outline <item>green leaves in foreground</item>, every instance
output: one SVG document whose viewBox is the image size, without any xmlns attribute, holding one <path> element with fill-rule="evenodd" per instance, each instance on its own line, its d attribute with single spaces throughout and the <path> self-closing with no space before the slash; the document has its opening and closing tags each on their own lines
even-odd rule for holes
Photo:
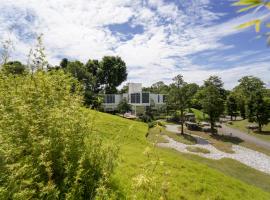
<svg viewBox="0 0 270 200">
<path fill-rule="evenodd" d="M 259 10 L 260 9 L 267 9 L 270 15 L 270 3 L 269 1 L 261 0 L 239 0 L 232 5 L 235 6 L 240 6 L 244 8 L 239 9 L 238 12 L 243 12 L 248 11 L 252 9 L 256 9 L 255 12 Z M 236 27 L 238 29 L 242 29 L 247 28 L 253 26 L 255 27 L 255 31 L 258 32 L 260 32 L 262 23 L 264 22 L 268 15 L 266 17 L 254 19 L 250 21 L 243 23 Z M 268 37 L 268 44 L 270 41 L 269 33 L 264 34 Z M 266 27 L 269 28 L 269 23 L 266 23 Z"/>
<path fill-rule="evenodd" d="M 17 76 L 12 76 L 0 74 L 0 199 L 92 199 L 98 196 L 104 197 L 109 195 L 109 191 L 107 185 L 114 166 L 114 162 L 117 150 L 110 145 L 104 144 L 100 138 L 92 130 L 94 121 L 87 111 L 81 107 L 82 98 L 80 94 L 80 87 L 75 80 L 60 71 L 51 73 L 37 72 L 33 75 Z"/>
</svg>

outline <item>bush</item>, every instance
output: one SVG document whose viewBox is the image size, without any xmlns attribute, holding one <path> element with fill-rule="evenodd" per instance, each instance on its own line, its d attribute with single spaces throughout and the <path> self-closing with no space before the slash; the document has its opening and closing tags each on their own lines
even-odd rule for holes
<svg viewBox="0 0 270 200">
<path fill-rule="evenodd" d="M 38 72 L 33 75 L 19 76 L 6 76 L 0 73 L 0 178 L 0 199 L 92 199 L 99 195 L 104 195 L 104 191 L 106 191 L 109 178 L 112 172 L 117 151 L 112 145 L 103 144 L 99 136 L 93 133 L 93 120 L 85 108 L 81 108 L 82 102 L 82 98 L 80 94 L 80 86 L 73 79 L 66 75 L 61 71 L 49 73 Z"/>
</svg>

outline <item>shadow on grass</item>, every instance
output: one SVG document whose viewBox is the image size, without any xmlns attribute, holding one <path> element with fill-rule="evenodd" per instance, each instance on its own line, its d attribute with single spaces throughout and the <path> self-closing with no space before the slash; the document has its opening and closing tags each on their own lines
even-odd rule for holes
<svg viewBox="0 0 270 200">
<path fill-rule="evenodd" d="M 212 135 L 211 136 L 211 137 L 217 140 L 219 140 L 225 142 L 229 142 L 235 144 L 239 144 L 243 142 L 243 140 L 239 138 L 234 136 L 224 135 L 218 135 L 214 134 Z"/>
<path fill-rule="evenodd" d="M 255 134 L 266 135 L 270 135 L 270 131 L 265 131 L 257 132 L 259 131 L 254 131 Z"/>
<path fill-rule="evenodd" d="M 196 138 L 192 136 L 187 134 L 182 134 L 184 135 L 179 135 L 185 137 L 183 138 L 193 143 L 197 143 L 197 142 Z"/>
</svg>

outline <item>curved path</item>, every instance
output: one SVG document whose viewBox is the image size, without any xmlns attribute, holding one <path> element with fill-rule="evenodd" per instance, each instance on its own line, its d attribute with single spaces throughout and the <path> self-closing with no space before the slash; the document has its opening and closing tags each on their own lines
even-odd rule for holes
<svg viewBox="0 0 270 200">
<path fill-rule="evenodd" d="M 201 143 L 193 145 L 187 145 L 176 141 L 172 139 L 167 136 L 164 136 L 168 142 L 169 143 L 159 143 L 158 146 L 163 147 L 172 148 L 180 152 L 195 154 L 204 157 L 217 160 L 219 159 L 226 158 L 230 158 L 236 160 L 253 168 L 269 174 L 270 174 L 270 157 L 264 154 L 244 147 L 236 145 L 232 145 L 232 149 L 235 153 L 232 154 L 223 152 L 217 149 L 212 145 L 207 142 L 206 144 L 206 140 L 202 138 L 203 143 Z M 185 148 L 189 146 L 191 146 L 198 147 L 207 149 L 211 152 L 207 154 L 194 152 L 190 152 Z M 178 129 L 178 125 L 166 125 L 166 130 L 176 133 L 180 133 Z"/>
<path fill-rule="evenodd" d="M 265 141 L 248 134 L 244 132 L 238 130 L 227 126 L 223 124 L 222 123 L 222 128 L 219 128 L 219 132 L 220 132 L 225 135 L 230 135 L 235 136 L 243 140 L 254 144 L 258 146 L 263 147 L 269 150 L 270 150 L 270 142 Z"/>
</svg>

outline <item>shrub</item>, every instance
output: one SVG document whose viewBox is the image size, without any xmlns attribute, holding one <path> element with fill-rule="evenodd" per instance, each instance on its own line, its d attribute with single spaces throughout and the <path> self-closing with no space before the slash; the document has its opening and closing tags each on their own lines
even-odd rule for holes
<svg viewBox="0 0 270 200">
<path fill-rule="evenodd" d="M 107 189 L 107 183 L 112 172 L 117 151 L 112 145 L 104 144 L 98 135 L 94 134 L 92 130 L 94 125 L 93 120 L 85 108 L 81 108 L 82 102 L 82 98 L 80 94 L 80 86 L 73 79 L 66 75 L 61 71 L 49 73 L 39 72 L 32 75 L 20 76 L 6 76 L 0 73 L 0 178 L 0 199 L 92 199 L 98 194 L 103 194 L 105 189 Z"/>
</svg>

